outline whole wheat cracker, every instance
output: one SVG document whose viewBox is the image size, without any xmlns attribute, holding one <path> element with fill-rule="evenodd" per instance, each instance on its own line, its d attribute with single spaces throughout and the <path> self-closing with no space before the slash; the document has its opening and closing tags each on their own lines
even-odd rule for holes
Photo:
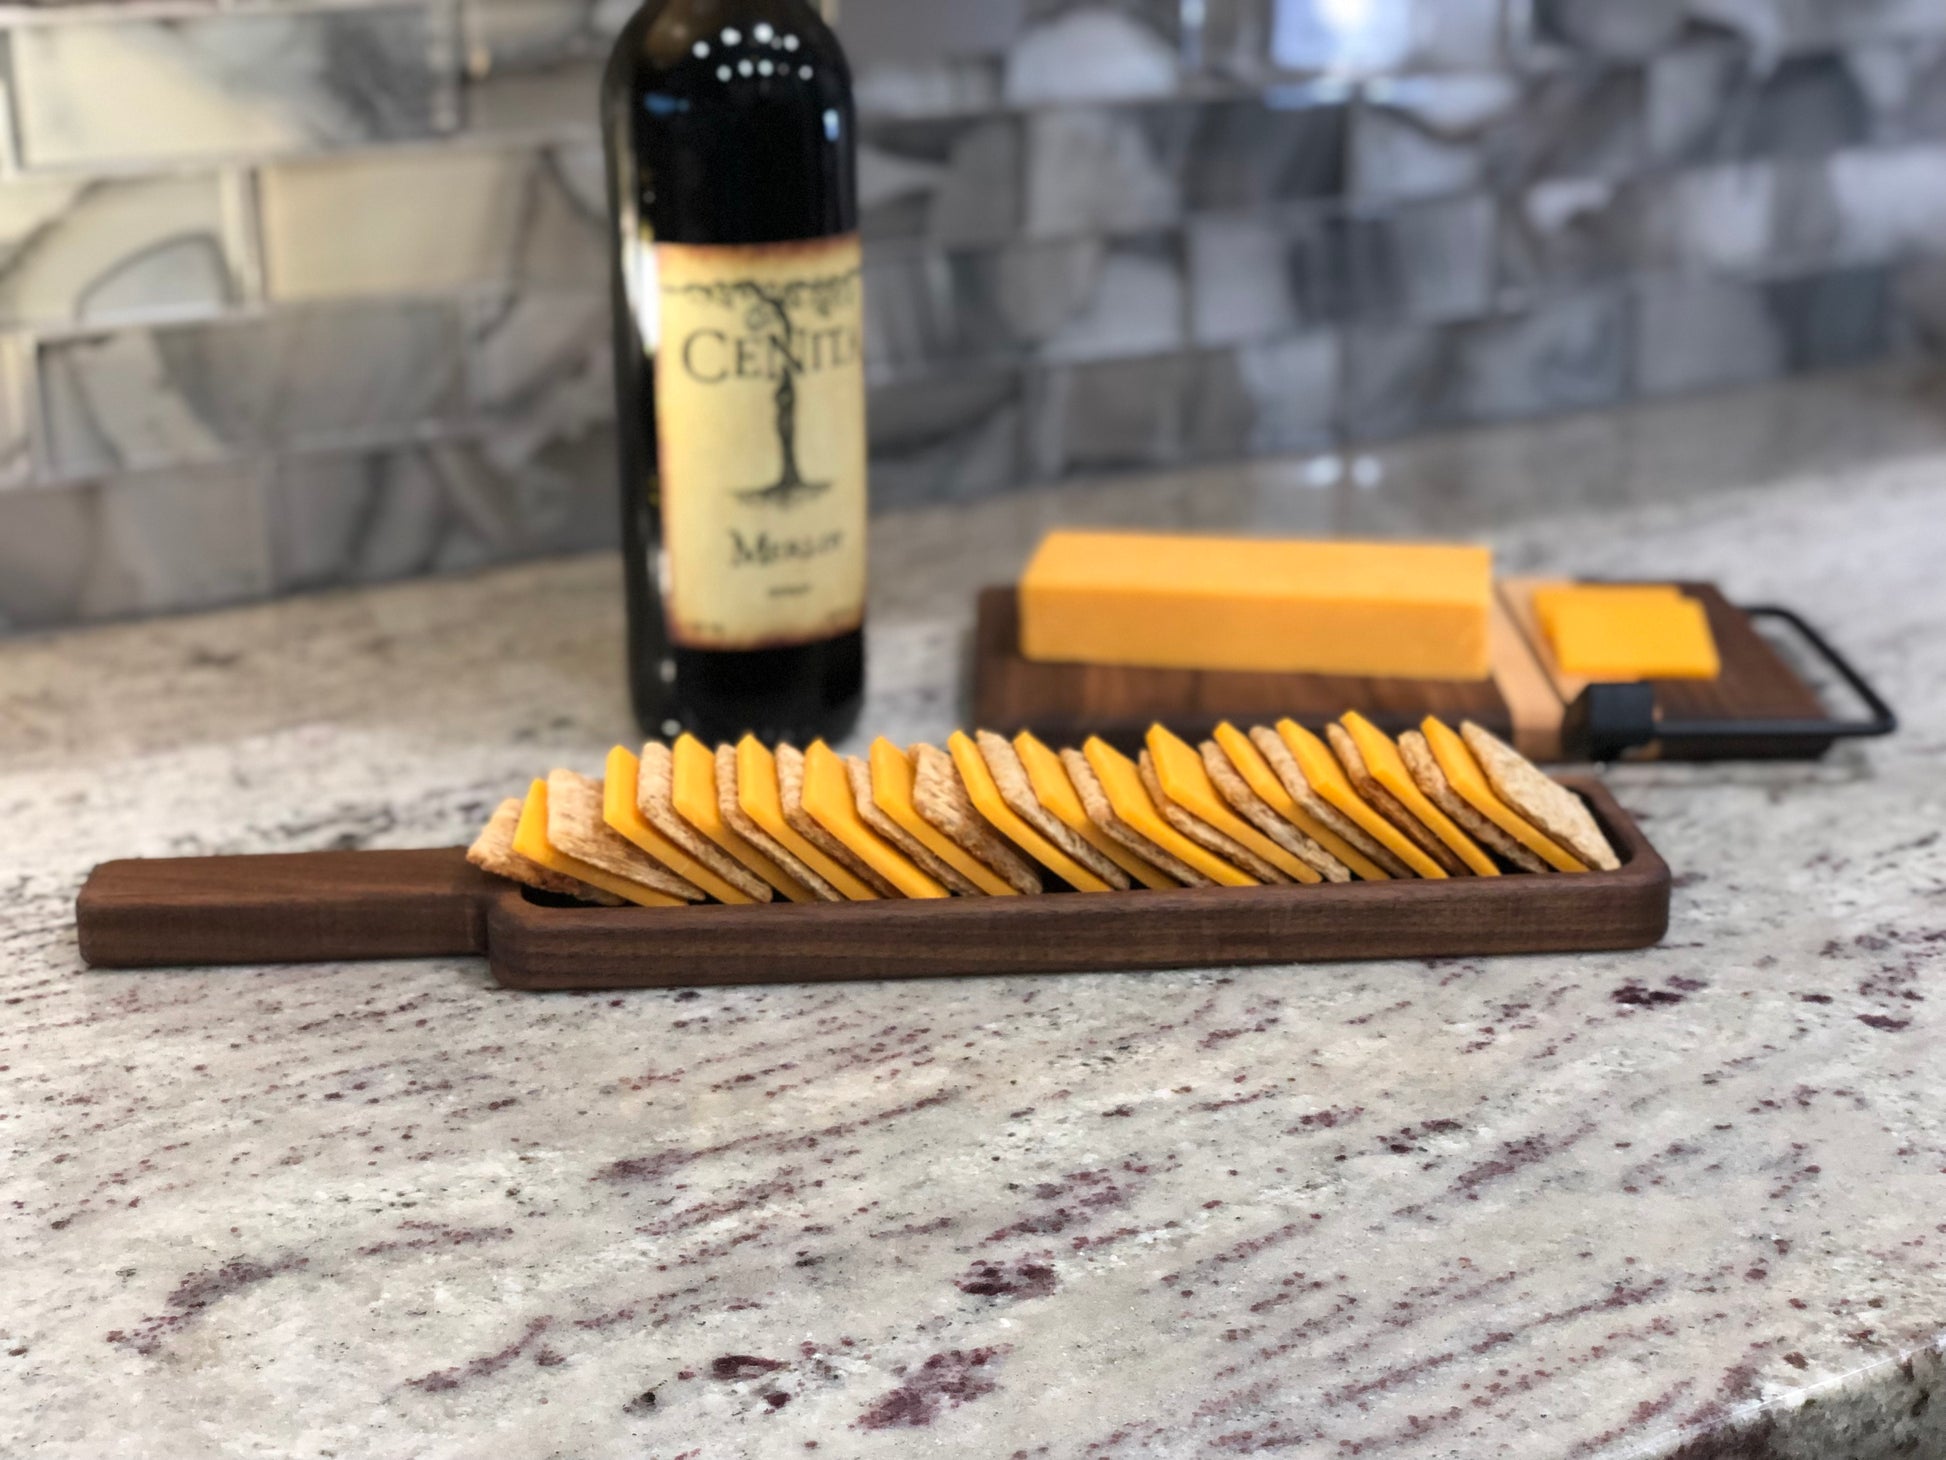
<svg viewBox="0 0 1946 1460">
<path fill-rule="evenodd" d="M 913 806 L 920 816 L 1022 894 L 1033 895 L 1044 890 L 1039 873 L 976 811 L 949 753 L 935 746 L 920 743 L 910 748 L 914 769 Z"/>
<path fill-rule="evenodd" d="M 547 840 L 560 852 L 620 878 L 691 903 L 708 900 L 705 891 L 656 861 L 609 827 L 603 812 L 603 782 L 569 770 L 555 769 L 547 776 L 548 802 Z"/>
<path fill-rule="evenodd" d="M 1259 797 L 1215 741 L 1203 741 L 1198 748 L 1212 782 L 1228 804 L 1273 841 L 1317 871 L 1329 882 L 1349 883 L 1352 879 L 1351 870 L 1343 862 L 1289 821 Z"/>
<path fill-rule="evenodd" d="M 852 756 L 845 759 L 846 771 L 860 818 L 866 826 L 910 859 L 922 870 L 953 892 L 963 895 L 984 895 L 983 890 L 958 870 L 940 858 L 881 810 L 876 804 L 870 766 L 863 758 Z"/>
<path fill-rule="evenodd" d="M 1602 870 L 1616 870 L 1621 862 L 1580 798 L 1541 771 L 1511 746 L 1469 720 L 1461 725 L 1462 738 L 1473 752 L 1496 796 L 1583 862 Z"/>
<path fill-rule="evenodd" d="M 509 798 L 501 803 L 467 852 L 467 861 L 489 873 L 541 891 L 603 906 L 623 906 L 623 900 L 608 892 L 542 866 L 516 852 L 513 843 L 523 807 L 520 798 Z"/>
<path fill-rule="evenodd" d="M 1394 879 L 1413 879 L 1418 874 L 1392 852 L 1316 792 L 1309 784 L 1294 756 L 1274 729 L 1259 726 L 1251 728 L 1249 735 L 1293 800 L 1308 814 L 1366 857 Z"/>
<path fill-rule="evenodd" d="M 1417 730 L 1408 730 L 1401 735 L 1398 742 L 1402 758 L 1418 787 L 1436 806 L 1489 851 L 1526 872 L 1544 874 L 1551 870 L 1544 861 L 1465 801 L 1447 779 L 1423 734 Z"/>
<path fill-rule="evenodd" d="M 1060 757 L 1091 821 L 1107 835 L 1181 884 L 1192 887 L 1213 885 L 1212 879 L 1184 862 L 1131 826 L 1118 815 L 1093 769 L 1080 751 L 1069 748 L 1060 751 Z"/>
<path fill-rule="evenodd" d="M 677 812 L 673 800 L 674 776 L 672 751 L 661 742 L 649 742 L 642 747 L 637 794 L 638 809 L 650 826 L 711 872 L 760 903 L 772 900 L 773 889 L 696 830 Z"/>
<path fill-rule="evenodd" d="M 1354 789 L 1363 800 L 1410 839 L 1414 844 L 1451 876 L 1473 875 L 1472 870 L 1425 824 L 1372 774 L 1350 732 L 1335 722 L 1326 727 L 1328 741 Z"/>
<path fill-rule="evenodd" d="M 780 842 L 773 838 L 753 819 L 743 812 L 738 797 L 737 753 L 734 746 L 720 744 L 714 753 L 719 812 L 731 829 L 768 857 L 821 901 L 841 902 L 846 900 L 841 892 Z"/>
<path fill-rule="evenodd" d="M 897 899 L 904 895 L 840 840 L 831 834 L 804 809 L 802 801 L 804 770 L 803 753 L 793 746 L 779 743 L 774 752 L 778 775 L 781 805 L 785 819 L 793 830 L 884 898 Z"/>
<path fill-rule="evenodd" d="M 1290 884 L 1293 879 L 1224 832 L 1171 800 L 1162 787 L 1150 752 L 1144 748 L 1137 756 L 1138 774 L 1151 799 L 1166 820 L 1175 830 L 1263 884 Z"/>
<path fill-rule="evenodd" d="M 976 744 L 995 781 L 1004 803 L 1052 844 L 1116 890 L 1128 890 L 1133 884 L 1127 873 L 1045 808 L 1034 793 L 1026 768 L 1012 744 L 995 733 L 982 730 L 975 733 Z"/>
</svg>

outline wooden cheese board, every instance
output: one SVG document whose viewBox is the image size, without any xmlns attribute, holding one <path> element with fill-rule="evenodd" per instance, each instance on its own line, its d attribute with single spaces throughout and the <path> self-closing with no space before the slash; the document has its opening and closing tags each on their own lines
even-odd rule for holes
<svg viewBox="0 0 1946 1460">
<path fill-rule="evenodd" d="M 1358 959 L 1616 950 L 1651 946 L 1667 931 L 1671 870 L 1599 781 L 1565 777 L 1604 829 L 1622 864 L 1614 872 L 1294 886 L 794 905 L 595 908 L 548 899 L 474 869 L 462 848 L 118 861 L 95 868 L 76 900 L 81 956 L 100 969 L 336 962 L 479 955 L 506 989 L 552 991 L 1289 964 Z"/>
<path fill-rule="evenodd" d="M 1717 680 L 1590 685 L 1560 672 L 1531 616 L 1532 580 L 1503 580 L 1497 587 L 1492 634 L 1493 678 L 1475 682 L 1363 678 L 1310 674 L 1260 674 L 1036 662 L 1021 655 L 1017 595 L 1011 586 L 989 588 L 979 595 L 973 654 L 973 719 L 980 725 L 1007 733 L 1025 729 L 1052 743 L 1075 743 L 1095 734 L 1126 750 L 1138 744 L 1151 723 L 1161 722 L 1194 739 L 1221 722 L 1261 723 L 1287 716 L 1317 730 L 1351 706 L 1394 735 L 1432 714 L 1454 724 L 1470 718 L 1537 760 L 1614 760 L 1816 759 L 1840 739 L 1889 734 L 1898 726 L 1895 715 L 1864 677 L 1800 616 L 1782 607 L 1738 607 L 1711 583 L 1678 584 L 1704 605 L 1723 663 Z M 1787 629 L 1803 655 L 1848 690 L 1864 709 L 1856 719 L 1835 716 L 1807 677 L 1760 627 Z"/>
</svg>

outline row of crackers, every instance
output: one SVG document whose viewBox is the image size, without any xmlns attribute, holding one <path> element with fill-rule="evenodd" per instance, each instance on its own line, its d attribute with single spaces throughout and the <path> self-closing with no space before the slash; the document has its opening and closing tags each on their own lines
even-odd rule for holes
<svg viewBox="0 0 1946 1460">
<path fill-rule="evenodd" d="M 1468 721 L 1456 731 L 1433 716 L 1395 740 L 1353 712 L 1319 736 L 1290 720 L 1244 732 L 1226 723 L 1197 746 L 1156 725 L 1134 759 L 1097 738 L 1057 752 L 1029 734 L 955 733 L 944 748 L 876 741 L 866 756 L 843 756 L 826 745 L 768 747 L 753 737 L 711 749 L 693 737 L 610 752 L 602 779 L 558 769 L 500 807 L 468 855 L 478 867 L 544 891 L 604 905 L 664 906 L 1037 894 L 1056 883 L 1081 892 L 1585 872 L 1619 865 L 1613 849 L 1582 801 L 1488 731 Z"/>
</svg>

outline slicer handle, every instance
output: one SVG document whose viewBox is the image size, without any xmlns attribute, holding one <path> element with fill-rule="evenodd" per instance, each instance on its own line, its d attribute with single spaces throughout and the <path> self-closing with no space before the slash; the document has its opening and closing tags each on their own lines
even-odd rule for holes
<svg viewBox="0 0 1946 1460">
<path fill-rule="evenodd" d="M 464 850 L 366 851 L 115 861 L 96 867 L 76 898 L 77 928 L 83 960 L 97 968 L 350 961 L 474 954 L 486 951 L 486 902 L 503 885 L 467 863 Z"/>
</svg>

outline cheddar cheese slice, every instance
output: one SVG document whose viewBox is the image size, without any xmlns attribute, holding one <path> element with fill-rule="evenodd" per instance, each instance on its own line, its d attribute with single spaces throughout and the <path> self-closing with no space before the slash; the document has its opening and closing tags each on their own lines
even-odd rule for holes
<svg viewBox="0 0 1946 1460">
<path fill-rule="evenodd" d="M 1270 839 L 1232 810 L 1214 785 L 1198 751 L 1160 725 L 1152 725 L 1146 740 L 1157 781 L 1168 799 L 1299 883 L 1318 884 L 1324 880 L 1316 869 Z"/>
<path fill-rule="evenodd" d="M 991 896 L 1020 896 L 1016 888 L 920 815 L 913 801 L 914 772 L 910 756 L 882 736 L 870 746 L 869 757 L 874 804 L 918 842 Z"/>
<path fill-rule="evenodd" d="M 678 814 L 717 847 L 792 902 L 809 903 L 818 901 L 816 895 L 724 822 L 719 804 L 714 754 L 693 736 L 686 733 L 674 744 L 674 803 Z"/>
<path fill-rule="evenodd" d="M 1410 773 L 1394 741 L 1356 711 L 1341 716 L 1341 724 L 1348 730 L 1372 777 L 1414 817 L 1426 827 L 1472 871 L 1479 876 L 1500 876 L 1499 867 L 1475 842 L 1422 792 Z"/>
<path fill-rule="evenodd" d="M 1370 881 L 1391 880 L 1389 874 L 1297 804 L 1250 737 L 1226 721 L 1215 729 L 1213 738 L 1256 796 L 1350 869 L 1359 878 Z"/>
<path fill-rule="evenodd" d="M 1258 881 L 1178 831 L 1163 817 L 1144 786 L 1136 763 L 1098 737 L 1091 738 L 1082 749 L 1084 757 L 1098 779 L 1116 815 L 1145 838 L 1213 881 L 1228 886 L 1257 886 Z"/>
<path fill-rule="evenodd" d="M 948 742 L 948 750 L 970 800 L 983 818 L 1034 860 L 1080 892 L 1110 892 L 1109 885 L 1062 852 L 1007 806 L 976 743 L 963 732 L 956 731 Z"/>
<path fill-rule="evenodd" d="M 640 810 L 638 796 L 639 758 L 624 746 L 614 746 L 607 756 L 603 793 L 603 818 L 609 827 L 665 867 L 704 890 L 712 898 L 726 904 L 751 904 L 757 901 L 685 852 L 648 823 Z"/>
<path fill-rule="evenodd" d="M 1179 886 L 1175 880 L 1103 832 L 1090 818 L 1058 754 L 1024 730 L 1012 742 L 1026 770 L 1035 796 L 1048 811 L 1143 886 L 1156 890 L 1168 890 Z"/>
<path fill-rule="evenodd" d="M 514 850 L 529 861 L 558 874 L 576 879 L 638 906 L 662 908 L 683 906 L 683 900 L 650 889 L 557 851 L 547 839 L 548 789 L 545 779 L 534 779 L 523 804 L 513 843 Z"/>
<path fill-rule="evenodd" d="M 1370 807 L 1355 790 L 1327 745 L 1309 730 L 1286 718 L 1276 728 L 1279 737 L 1290 751 L 1307 783 L 1325 800 L 1424 879 L 1444 879 L 1449 875 L 1408 837 Z"/>
<path fill-rule="evenodd" d="M 783 810 L 776 763 L 771 750 L 749 734 L 736 747 L 738 804 L 743 813 L 767 834 L 838 890 L 848 901 L 878 900 L 878 893 L 802 836 L 789 824 Z"/>
<path fill-rule="evenodd" d="M 1579 678 L 1602 681 L 1653 679 L 1715 679 L 1721 674 L 1721 662 L 1704 606 L 1670 585 L 1573 585 L 1538 589 L 1533 596 L 1534 609 L 1562 671 Z"/>
<path fill-rule="evenodd" d="M 1473 754 L 1460 735 L 1435 717 L 1428 716 L 1422 723 L 1422 731 L 1438 765 L 1455 792 L 1484 817 L 1555 869 L 1565 873 L 1585 873 L 1588 868 L 1494 794 Z"/>
<path fill-rule="evenodd" d="M 872 830 L 860 819 L 845 762 L 820 739 L 805 751 L 802 803 L 805 811 L 828 832 L 907 898 L 943 898 L 949 895 L 944 887 Z"/>
</svg>

